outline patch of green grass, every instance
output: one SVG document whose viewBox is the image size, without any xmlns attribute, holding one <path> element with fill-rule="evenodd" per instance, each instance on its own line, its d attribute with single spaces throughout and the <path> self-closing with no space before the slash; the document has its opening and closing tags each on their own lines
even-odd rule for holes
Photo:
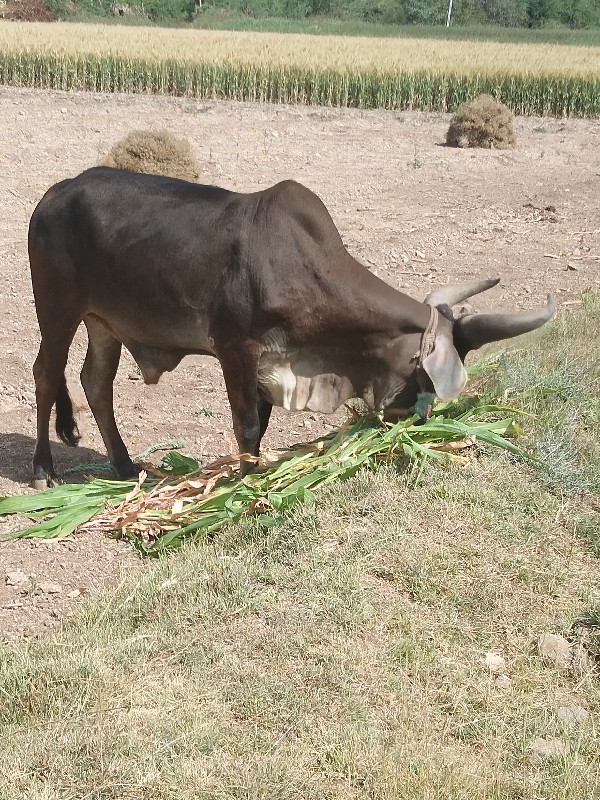
<svg viewBox="0 0 600 800">
<path fill-rule="evenodd" d="M 488 41 L 524 44 L 557 44 L 595 46 L 600 45 L 600 29 L 594 28 L 586 29 L 548 28 L 544 29 L 510 28 L 492 25 L 454 25 L 448 28 L 440 25 L 404 25 L 386 24 L 349 19 L 345 20 L 322 16 L 311 16 L 304 19 L 278 18 L 261 18 L 230 13 L 215 9 L 207 9 L 195 18 L 192 26 L 203 29 L 228 30 L 248 30 L 287 33 L 304 33 L 316 35 L 363 36 L 368 37 L 434 39 L 453 41 Z"/>
<path fill-rule="evenodd" d="M 194 407 L 192 412 L 194 416 L 199 417 L 211 417 L 214 415 L 214 411 L 212 405 L 207 403 L 197 403 Z"/>
<path fill-rule="evenodd" d="M 500 368 L 489 390 L 511 403 L 509 398 L 519 395 L 519 406 L 535 414 L 535 422 L 528 427 L 533 445 L 542 461 L 540 474 L 545 483 L 557 492 L 572 494 L 600 491 L 600 358 L 597 323 L 600 312 L 600 294 L 584 295 L 582 308 L 579 312 L 560 318 L 550 326 L 527 338 L 525 347 L 515 346 L 499 357 Z"/>
</svg>

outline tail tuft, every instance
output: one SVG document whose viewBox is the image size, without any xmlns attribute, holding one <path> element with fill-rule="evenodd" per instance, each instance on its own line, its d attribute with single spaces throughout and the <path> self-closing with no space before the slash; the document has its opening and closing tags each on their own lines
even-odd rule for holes
<svg viewBox="0 0 600 800">
<path fill-rule="evenodd" d="M 60 439 L 66 444 L 73 447 L 77 446 L 81 438 L 74 417 L 72 402 L 68 390 L 64 374 L 59 388 L 56 401 L 56 432 Z"/>
</svg>

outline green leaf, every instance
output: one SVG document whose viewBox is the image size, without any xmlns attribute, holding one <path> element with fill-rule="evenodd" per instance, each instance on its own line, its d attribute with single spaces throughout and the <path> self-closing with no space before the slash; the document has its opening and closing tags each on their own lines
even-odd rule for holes
<svg viewBox="0 0 600 800">
<path fill-rule="evenodd" d="M 260 514 L 255 517 L 256 522 L 261 526 L 267 528 L 275 526 L 277 523 L 277 519 L 271 515 L 267 514 Z"/>
<path fill-rule="evenodd" d="M 193 458 L 185 455 L 175 450 L 165 453 L 161 460 L 161 466 L 167 471 L 174 475 L 188 475 L 199 470 L 201 466 L 199 462 Z"/>
<path fill-rule="evenodd" d="M 64 511 L 21 531 L 7 534 L 6 539 L 23 538 L 63 538 L 74 532 L 77 527 L 90 519 L 104 508 L 104 502 L 100 500 L 95 502 L 83 503 L 70 512 Z"/>
</svg>

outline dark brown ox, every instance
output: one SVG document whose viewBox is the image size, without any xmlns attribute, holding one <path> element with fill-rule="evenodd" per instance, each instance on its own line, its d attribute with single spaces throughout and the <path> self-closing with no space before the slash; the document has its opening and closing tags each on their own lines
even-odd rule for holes
<svg viewBox="0 0 600 800">
<path fill-rule="evenodd" d="M 467 353 L 483 344 L 527 332 L 544 324 L 555 312 L 552 297 L 541 312 L 467 316 L 456 321 L 450 307 L 498 283 L 493 279 L 435 291 L 422 303 L 388 286 L 349 255 L 326 208 L 314 193 L 290 180 L 260 192 L 243 194 L 168 178 L 96 167 L 50 188 L 37 207 L 30 222 L 29 253 L 41 343 L 34 366 L 37 406 L 37 441 L 33 465 L 37 487 L 56 478 L 49 443 L 49 417 L 56 404 L 56 431 L 63 441 L 74 446 L 80 440 L 64 375 L 71 340 L 83 320 L 90 340 L 80 379 L 116 473 L 123 479 L 138 473 L 115 424 L 112 388 L 123 344 L 130 351 L 147 383 L 156 383 L 163 372 L 173 370 L 187 354 L 214 355 L 221 363 L 240 452 L 257 456 L 273 405 L 330 413 L 351 397 L 363 398 L 372 409 L 411 409 L 422 391 L 446 400 L 458 396 L 468 379 L 462 363 Z"/>
</svg>

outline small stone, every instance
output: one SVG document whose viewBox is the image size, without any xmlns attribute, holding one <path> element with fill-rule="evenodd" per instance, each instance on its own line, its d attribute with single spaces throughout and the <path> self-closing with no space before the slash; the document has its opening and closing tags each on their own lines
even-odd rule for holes
<svg viewBox="0 0 600 800">
<path fill-rule="evenodd" d="M 50 582 L 43 582 L 39 584 L 39 588 L 43 593 L 48 594 L 60 594 L 63 590 L 62 586 L 56 583 Z"/>
<path fill-rule="evenodd" d="M 572 657 L 571 666 L 575 669 L 582 671 L 590 667 L 590 657 L 588 652 L 581 642 L 579 646 L 572 648 Z"/>
<path fill-rule="evenodd" d="M 73 599 L 80 596 L 82 592 L 78 589 L 74 589 L 72 590 L 66 594 L 66 598 Z"/>
<path fill-rule="evenodd" d="M 529 746 L 529 759 L 531 763 L 536 764 L 566 755 L 568 752 L 568 745 L 562 739 L 556 738 L 545 738 L 541 737 L 535 739 Z"/>
<path fill-rule="evenodd" d="M 572 262 L 568 262 L 566 267 L 567 271 L 576 271 L 578 270 L 578 266 L 574 263 Z"/>
<path fill-rule="evenodd" d="M 557 709 L 557 716 L 564 724 L 570 728 L 576 728 L 584 724 L 589 718 L 589 712 L 583 707 L 576 705 L 569 706 L 562 706 Z"/>
<path fill-rule="evenodd" d="M 29 576 L 19 570 L 7 572 L 5 578 L 6 585 L 20 587 L 26 584 L 29 580 Z"/>
<path fill-rule="evenodd" d="M 415 257 L 421 259 L 421 260 L 425 260 L 425 255 L 422 251 L 418 250 L 415 250 Z"/>
<path fill-rule="evenodd" d="M 489 651 L 485 657 L 484 662 L 492 674 L 498 675 L 506 673 L 506 663 L 504 658 L 499 654 Z"/>
<path fill-rule="evenodd" d="M 573 659 L 571 646 L 569 642 L 562 636 L 550 633 L 543 633 L 538 640 L 538 649 L 541 657 L 546 661 L 564 669 L 569 669 L 572 665 Z"/>
<path fill-rule="evenodd" d="M 505 689 L 509 688 L 512 684 L 512 680 L 508 675 L 504 674 L 499 674 L 494 681 L 494 687 L 501 689 Z"/>
</svg>

